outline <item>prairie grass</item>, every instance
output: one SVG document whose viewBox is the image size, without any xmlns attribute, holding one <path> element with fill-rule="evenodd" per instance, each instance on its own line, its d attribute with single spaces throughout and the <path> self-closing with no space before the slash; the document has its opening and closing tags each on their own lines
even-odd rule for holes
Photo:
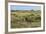
<svg viewBox="0 0 46 34">
<path fill-rule="evenodd" d="M 32 11 L 20 10 L 17 11 L 11 10 L 11 28 L 31 28 L 40 27 L 41 25 L 41 11 Z"/>
</svg>

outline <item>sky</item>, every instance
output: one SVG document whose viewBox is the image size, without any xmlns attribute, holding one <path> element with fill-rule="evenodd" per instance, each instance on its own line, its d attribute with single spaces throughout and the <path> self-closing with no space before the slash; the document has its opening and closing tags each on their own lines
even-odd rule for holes
<svg viewBox="0 0 46 34">
<path fill-rule="evenodd" d="M 11 10 L 33 10 L 31 9 L 36 10 L 40 10 L 42 8 L 39 6 L 29 6 L 17 5 L 11 5 L 10 9 L 11 7 Z"/>
</svg>

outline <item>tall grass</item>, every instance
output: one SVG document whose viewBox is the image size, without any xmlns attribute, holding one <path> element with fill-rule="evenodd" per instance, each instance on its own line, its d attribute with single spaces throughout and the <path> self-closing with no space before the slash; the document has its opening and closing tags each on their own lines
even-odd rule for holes
<svg viewBox="0 0 46 34">
<path fill-rule="evenodd" d="M 41 11 L 33 11 L 21 10 L 16 10 L 18 11 L 11 10 L 11 28 L 31 28 L 40 27 L 41 25 Z"/>
</svg>

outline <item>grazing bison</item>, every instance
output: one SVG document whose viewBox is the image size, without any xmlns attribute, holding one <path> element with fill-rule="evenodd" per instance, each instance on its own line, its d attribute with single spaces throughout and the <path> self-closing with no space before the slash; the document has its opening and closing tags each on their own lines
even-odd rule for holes
<svg viewBox="0 0 46 34">
<path fill-rule="evenodd" d="M 28 22 L 32 22 L 32 20 L 31 19 L 26 17 L 25 20 Z"/>
</svg>

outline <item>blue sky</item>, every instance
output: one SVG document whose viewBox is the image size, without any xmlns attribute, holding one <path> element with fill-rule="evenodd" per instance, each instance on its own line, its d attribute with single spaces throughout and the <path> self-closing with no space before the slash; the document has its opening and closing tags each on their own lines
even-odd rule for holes
<svg viewBox="0 0 46 34">
<path fill-rule="evenodd" d="M 36 10 L 40 10 L 42 8 L 39 6 L 28 6 L 16 5 L 11 5 L 10 9 L 11 7 L 11 10 L 33 10 L 31 9 Z"/>
</svg>

